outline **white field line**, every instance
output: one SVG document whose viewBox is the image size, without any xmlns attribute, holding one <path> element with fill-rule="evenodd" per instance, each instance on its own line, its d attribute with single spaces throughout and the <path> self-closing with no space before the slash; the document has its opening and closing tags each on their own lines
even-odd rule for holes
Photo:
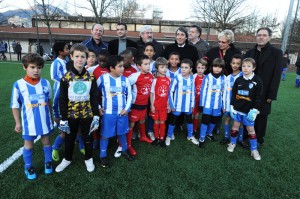
<svg viewBox="0 0 300 199">
<path fill-rule="evenodd" d="M 23 147 L 20 148 L 20 149 L 16 151 L 13 155 L 8 158 L 2 163 L 0 165 L 0 173 L 2 173 L 4 171 L 10 166 L 21 156 L 22 156 L 23 152 Z M 41 137 L 42 136 L 38 136 L 34 141 L 35 144 Z"/>
</svg>

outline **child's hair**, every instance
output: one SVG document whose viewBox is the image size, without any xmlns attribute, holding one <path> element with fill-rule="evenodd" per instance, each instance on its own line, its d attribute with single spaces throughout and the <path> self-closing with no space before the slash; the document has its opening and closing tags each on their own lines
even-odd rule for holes
<svg viewBox="0 0 300 199">
<path fill-rule="evenodd" d="M 79 43 L 78 43 L 76 44 L 75 44 L 71 47 L 70 52 L 71 55 L 73 55 L 74 51 L 78 51 L 83 52 L 87 55 L 85 56 L 88 57 L 88 53 L 89 51 L 87 47 L 83 44 Z"/>
<path fill-rule="evenodd" d="M 186 63 L 184 64 L 189 64 L 190 68 L 194 67 L 193 66 L 193 62 L 189 59 L 183 59 L 181 62 L 181 64 Z"/>
<path fill-rule="evenodd" d="M 141 65 L 143 61 L 143 60 L 148 59 L 149 61 L 149 57 L 143 54 L 141 55 L 139 55 L 136 60 L 136 64 L 140 66 L 141 66 Z"/>
<path fill-rule="evenodd" d="M 212 66 L 217 66 L 223 68 L 225 67 L 225 63 L 223 59 L 221 58 L 215 58 L 212 63 Z"/>
<path fill-rule="evenodd" d="M 65 47 L 67 43 L 62 41 L 57 41 L 59 42 L 55 42 L 52 48 L 54 53 L 58 56 L 60 51 L 63 52 Z"/>
<path fill-rule="evenodd" d="M 242 60 L 243 59 L 242 55 L 238 54 L 234 54 L 231 59 L 231 63 L 233 59 L 238 59 Z"/>
<path fill-rule="evenodd" d="M 120 53 L 120 56 L 132 57 L 133 55 L 132 51 L 131 51 L 128 49 L 125 50 Z"/>
<path fill-rule="evenodd" d="M 250 62 L 253 66 L 253 68 L 256 68 L 256 63 L 254 59 L 252 58 L 245 58 L 244 60 L 243 58 L 242 64 L 245 62 Z"/>
<path fill-rule="evenodd" d="M 123 61 L 123 57 L 122 57 L 118 55 L 112 55 L 108 57 L 106 61 L 106 66 L 109 71 L 111 71 L 110 68 L 111 67 L 115 69 L 116 65 L 121 62 Z"/>
<path fill-rule="evenodd" d="M 171 56 L 173 55 L 178 56 L 179 60 L 180 58 L 180 54 L 178 52 L 174 51 L 170 53 L 168 57 L 170 59 Z"/>
<path fill-rule="evenodd" d="M 158 66 L 161 65 L 168 65 L 168 61 L 163 57 L 158 57 L 155 62 L 155 66 L 156 70 L 158 70 Z"/>
<path fill-rule="evenodd" d="M 37 64 L 35 65 L 40 66 L 44 67 L 44 62 L 45 62 L 43 58 L 38 54 L 34 53 L 29 53 L 25 55 L 24 55 L 21 60 L 23 65 L 25 69 L 27 68 L 29 64 Z"/>
<path fill-rule="evenodd" d="M 144 47 L 143 51 L 145 51 L 146 47 L 148 46 L 152 46 L 155 53 L 155 47 L 153 43 L 151 42 L 147 42 Z"/>
<path fill-rule="evenodd" d="M 196 66 L 198 66 L 198 64 L 201 64 L 206 67 L 204 68 L 207 68 L 208 63 L 206 59 L 202 58 L 200 59 L 196 62 Z"/>
<path fill-rule="evenodd" d="M 137 49 L 134 47 L 127 47 L 126 50 L 130 50 L 132 53 L 132 55 L 135 59 L 137 56 Z"/>
<path fill-rule="evenodd" d="M 96 56 L 96 52 L 92 49 L 88 49 L 88 51 L 94 53 Z"/>
</svg>

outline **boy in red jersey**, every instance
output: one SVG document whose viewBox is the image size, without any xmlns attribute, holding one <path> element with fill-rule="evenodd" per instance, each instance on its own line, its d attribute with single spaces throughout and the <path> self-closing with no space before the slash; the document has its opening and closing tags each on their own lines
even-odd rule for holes
<svg viewBox="0 0 300 199">
<path fill-rule="evenodd" d="M 136 155 L 136 151 L 132 147 L 131 143 L 133 128 L 136 122 L 139 122 L 140 141 L 150 143 L 152 143 L 152 140 L 146 136 L 145 125 L 145 119 L 147 111 L 148 101 L 150 94 L 150 90 L 154 77 L 150 72 L 149 74 L 150 68 L 150 59 L 145 55 L 141 55 L 137 58 L 136 63 L 140 71 L 129 76 L 129 80 L 131 85 L 133 85 L 133 98 L 131 110 L 129 114 L 130 125 L 130 129 L 127 138 L 128 150 L 132 155 Z"/>
<path fill-rule="evenodd" d="M 195 94 L 195 105 L 193 111 L 193 130 L 194 134 L 196 134 L 199 124 L 199 119 L 200 109 L 199 105 L 201 88 L 203 79 L 205 75 L 204 74 L 205 71 L 207 67 L 207 60 L 206 60 L 202 58 L 196 62 L 196 68 L 197 72 L 198 73 L 194 74 L 194 83 L 196 91 Z"/>
<path fill-rule="evenodd" d="M 120 54 L 121 57 L 123 57 L 123 61 L 124 71 L 123 76 L 128 77 L 132 74 L 138 71 L 132 66 L 132 63 L 134 59 L 133 55 L 131 51 L 127 49 L 127 50 L 122 51 Z"/>
<path fill-rule="evenodd" d="M 159 143 L 161 147 L 165 147 L 166 146 L 164 138 L 165 136 L 165 131 L 166 127 L 165 123 L 167 119 L 167 113 L 170 112 L 170 108 L 168 103 L 168 99 L 169 89 L 171 81 L 170 78 L 166 77 L 166 75 L 168 68 L 168 62 L 165 58 L 161 57 L 158 57 L 156 61 L 155 66 L 157 73 L 157 77 L 153 82 L 151 88 L 150 103 L 151 101 L 151 115 L 154 121 L 154 132 L 155 140 L 151 143 L 154 145 L 159 145 Z"/>
</svg>

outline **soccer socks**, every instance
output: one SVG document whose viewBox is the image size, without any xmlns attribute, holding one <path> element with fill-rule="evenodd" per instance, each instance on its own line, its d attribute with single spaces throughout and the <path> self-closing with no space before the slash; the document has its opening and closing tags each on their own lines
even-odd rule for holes
<svg viewBox="0 0 300 199">
<path fill-rule="evenodd" d="M 296 79 L 295 85 L 298 89 L 299 85 L 299 82 L 300 80 L 298 79 Z"/>
<path fill-rule="evenodd" d="M 229 138 L 230 126 L 230 124 L 225 124 L 224 127 L 224 136 L 225 138 Z"/>
<path fill-rule="evenodd" d="M 147 123 L 148 121 L 148 132 L 153 132 L 154 131 L 153 127 L 154 129 L 154 121 L 152 117 L 150 116 L 148 116 L 147 121 L 148 119 Z"/>
<path fill-rule="evenodd" d="M 194 117 L 193 122 L 193 131 L 196 132 L 197 132 L 197 131 L 199 124 L 199 119 L 195 119 Z"/>
<path fill-rule="evenodd" d="M 61 146 L 64 142 L 64 140 L 61 136 L 60 133 L 56 138 L 52 147 L 53 149 L 58 150 L 59 150 Z"/>
<path fill-rule="evenodd" d="M 145 127 L 145 123 L 141 124 L 139 123 L 140 137 L 145 137 L 146 136 Z"/>
<path fill-rule="evenodd" d="M 251 151 L 256 150 L 257 150 L 257 141 L 256 134 L 249 134 L 250 147 Z"/>
<path fill-rule="evenodd" d="M 230 139 L 232 144 L 236 144 L 238 135 L 238 131 L 236 130 L 232 130 L 231 133 L 231 138 Z"/>
<path fill-rule="evenodd" d="M 128 147 L 127 148 L 127 143 L 126 134 L 122 134 L 124 135 L 118 135 L 118 139 L 121 144 L 122 148 L 122 151 L 126 151 Z"/>
<path fill-rule="evenodd" d="M 79 148 L 82 149 L 84 149 L 84 142 L 81 134 L 78 135 L 77 133 L 76 141 L 77 140 L 79 144 Z"/>
<path fill-rule="evenodd" d="M 107 157 L 107 149 L 109 141 L 108 139 L 104 138 L 100 138 L 100 158 Z"/>
<path fill-rule="evenodd" d="M 25 163 L 25 169 L 31 168 L 32 166 L 32 151 L 34 150 L 30 149 L 26 149 L 24 146 L 23 151 L 23 159 Z"/>
<path fill-rule="evenodd" d="M 131 146 L 132 142 L 132 139 L 133 129 L 129 130 L 129 131 L 126 135 L 127 141 L 127 145 L 130 146 Z"/>
<path fill-rule="evenodd" d="M 205 141 L 205 138 L 208 127 L 209 126 L 205 124 L 201 124 L 200 133 L 200 139 L 198 139 L 202 142 Z"/>
<path fill-rule="evenodd" d="M 188 122 L 187 124 L 188 136 L 189 138 L 193 136 L 193 124 L 191 123 L 189 124 Z"/>
<path fill-rule="evenodd" d="M 44 151 L 45 163 L 52 162 L 52 146 L 44 146 L 43 149 Z"/>
<path fill-rule="evenodd" d="M 165 136 L 166 127 L 165 123 L 160 123 L 159 126 L 159 134 L 160 140 L 163 140 Z"/>
<path fill-rule="evenodd" d="M 154 123 L 153 127 L 154 131 L 154 135 L 157 140 L 159 137 L 160 125 L 162 124 L 156 123 L 158 124 Z"/>
<path fill-rule="evenodd" d="M 214 131 L 215 124 L 209 123 L 207 133 L 208 135 L 212 135 L 213 129 Z"/>
<path fill-rule="evenodd" d="M 170 124 L 168 127 L 168 131 L 167 135 L 169 138 L 173 138 L 172 137 L 174 130 L 175 126 Z"/>
<path fill-rule="evenodd" d="M 238 141 L 241 142 L 243 141 L 243 138 L 244 128 L 242 127 L 239 128 Z"/>
</svg>

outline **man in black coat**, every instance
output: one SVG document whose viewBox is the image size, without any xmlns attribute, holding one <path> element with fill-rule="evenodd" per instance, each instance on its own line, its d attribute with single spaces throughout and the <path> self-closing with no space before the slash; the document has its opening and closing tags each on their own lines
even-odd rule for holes
<svg viewBox="0 0 300 199">
<path fill-rule="evenodd" d="M 127 29 L 127 25 L 124 23 L 118 23 L 116 27 L 118 38 L 118 39 L 111 40 L 108 44 L 108 50 L 111 56 L 112 55 L 118 55 L 123 51 L 127 49 L 127 47 L 132 47 L 137 48 L 137 44 L 133 41 L 127 38 L 127 33 L 128 33 Z"/>
<path fill-rule="evenodd" d="M 269 43 L 272 35 L 272 31 L 268 28 L 264 27 L 257 30 L 256 39 L 257 43 L 254 48 L 247 51 L 244 57 L 246 58 L 249 57 L 255 59 L 257 67 L 254 72 L 261 78 L 263 82 L 263 86 L 262 105 L 260 114 L 258 114 L 255 123 L 255 131 L 257 136 L 257 140 L 259 144 L 263 144 L 266 132 L 268 115 L 271 113 L 271 104 L 273 100 L 276 100 L 281 77 L 282 62 L 283 54 L 281 50 L 274 47 Z"/>
</svg>

